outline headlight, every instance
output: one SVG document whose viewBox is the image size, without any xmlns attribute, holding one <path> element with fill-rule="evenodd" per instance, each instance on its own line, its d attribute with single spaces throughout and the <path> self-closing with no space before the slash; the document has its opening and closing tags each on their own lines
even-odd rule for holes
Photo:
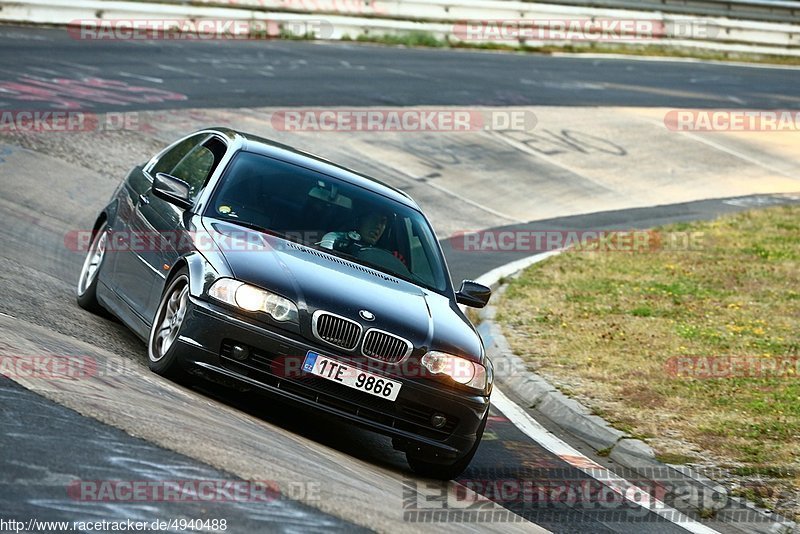
<svg viewBox="0 0 800 534">
<path fill-rule="evenodd" d="M 423 356 L 421 360 L 422 365 L 433 374 L 445 374 L 457 382 L 479 390 L 484 390 L 487 385 L 487 377 L 486 368 L 482 365 L 467 359 L 445 353 L 436 351 L 430 351 Z"/>
<path fill-rule="evenodd" d="M 267 313 L 276 321 L 287 321 L 298 322 L 298 311 L 296 305 L 291 301 L 268 291 L 256 287 L 230 278 L 223 278 L 214 282 L 208 292 L 209 296 L 215 299 L 251 312 L 261 311 Z"/>
</svg>

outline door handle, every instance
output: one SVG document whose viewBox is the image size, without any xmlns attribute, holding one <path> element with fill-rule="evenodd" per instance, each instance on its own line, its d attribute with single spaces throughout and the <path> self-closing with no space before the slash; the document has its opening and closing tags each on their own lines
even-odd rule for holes
<svg viewBox="0 0 800 534">
<path fill-rule="evenodd" d="M 150 200 L 146 193 L 144 193 L 139 195 L 138 199 L 139 201 L 139 205 L 148 205 L 150 204 Z"/>
</svg>

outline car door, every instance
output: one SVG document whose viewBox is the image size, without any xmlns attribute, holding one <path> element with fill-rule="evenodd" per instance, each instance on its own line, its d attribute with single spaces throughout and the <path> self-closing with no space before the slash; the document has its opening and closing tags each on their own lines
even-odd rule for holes
<svg viewBox="0 0 800 534">
<path fill-rule="evenodd" d="M 125 210 L 121 219 L 121 232 L 116 246 L 119 251 L 115 256 L 114 268 L 115 290 L 123 301 L 145 322 L 150 323 L 153 315 L 148 311 L 152 289 L 156 285 L 161 285 L 166 276 L 162 263 L 164 243 L 163 237 L 168 237 L 169 226 L 161 212 L 171 212 L 175 207 L 152 195 L 152 177 L 159 172 L 171 174 L 184 158 L 210 136 L 207 132 L 190 136 L 177 142 L 148 163 L 144 168 L 138 168 L 134 170 L 126 183 L 127 191 L 126 199 L 130 204 L 130 209 Z"/>
<path fill-rule="evenodd" d="M 151 194 L 149 196 L 149 203 L 142 211 L 143 215 L 153 215 L 148 221 L 154 231 L 170 239 L 163 239 L 153 258 L 154 266 L 159 274 L 152 285 L 144 309 L 145 317 L 149 323 L 155 315 L 164 286 L 169 267 L 175 264 L 179 256 L 186 253 L 186 244 L 193 241 L 190 233 L 195 230 L 186 227 L 192 216 L 192 211 L 183 209 Z M 158 172 L 164 172 L 184 181 L 189 185 L 190 200 L 194 201 L 205 187 L 226 153 L 227 145 L 218 135 L 209 135 L 195 146 L 169 171 L 161 171 L 157 164 L 150 173 L 154 176 Z M 176 245 L 181 245 L 181 250 L 176 249 Z"/>
</svg>

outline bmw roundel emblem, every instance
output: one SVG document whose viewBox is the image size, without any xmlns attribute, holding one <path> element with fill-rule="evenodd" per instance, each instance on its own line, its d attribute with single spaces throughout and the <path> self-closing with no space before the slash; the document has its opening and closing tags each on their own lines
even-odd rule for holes
<svg viewBox="0 0 800 534">
<path fill-rule="evenodd" d="M 374 314 L 367 310 L 360 310 L 359 314 L 361 318 L 362 318 L 367 321 L 373 321 L 375 318 Z"/>
</svg>

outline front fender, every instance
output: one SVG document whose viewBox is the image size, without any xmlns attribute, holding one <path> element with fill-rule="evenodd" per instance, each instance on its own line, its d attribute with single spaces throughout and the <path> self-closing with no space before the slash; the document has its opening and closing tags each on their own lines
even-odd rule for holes
<svg viewBox="0 0 800 534">
<path fill-rule="evenodd" d="M 190 295 L 194 297 L 199 297 L 206 293 L 211 284 L 220 277 L 230 275 L 215 268 L 204 256 L 197 252 L 191 252 L 181 257 L 170 269 L 171 273 L 177 272 L 181 267 L 186 266 L 189 272 L 190 290 Z"/>
</svg>

